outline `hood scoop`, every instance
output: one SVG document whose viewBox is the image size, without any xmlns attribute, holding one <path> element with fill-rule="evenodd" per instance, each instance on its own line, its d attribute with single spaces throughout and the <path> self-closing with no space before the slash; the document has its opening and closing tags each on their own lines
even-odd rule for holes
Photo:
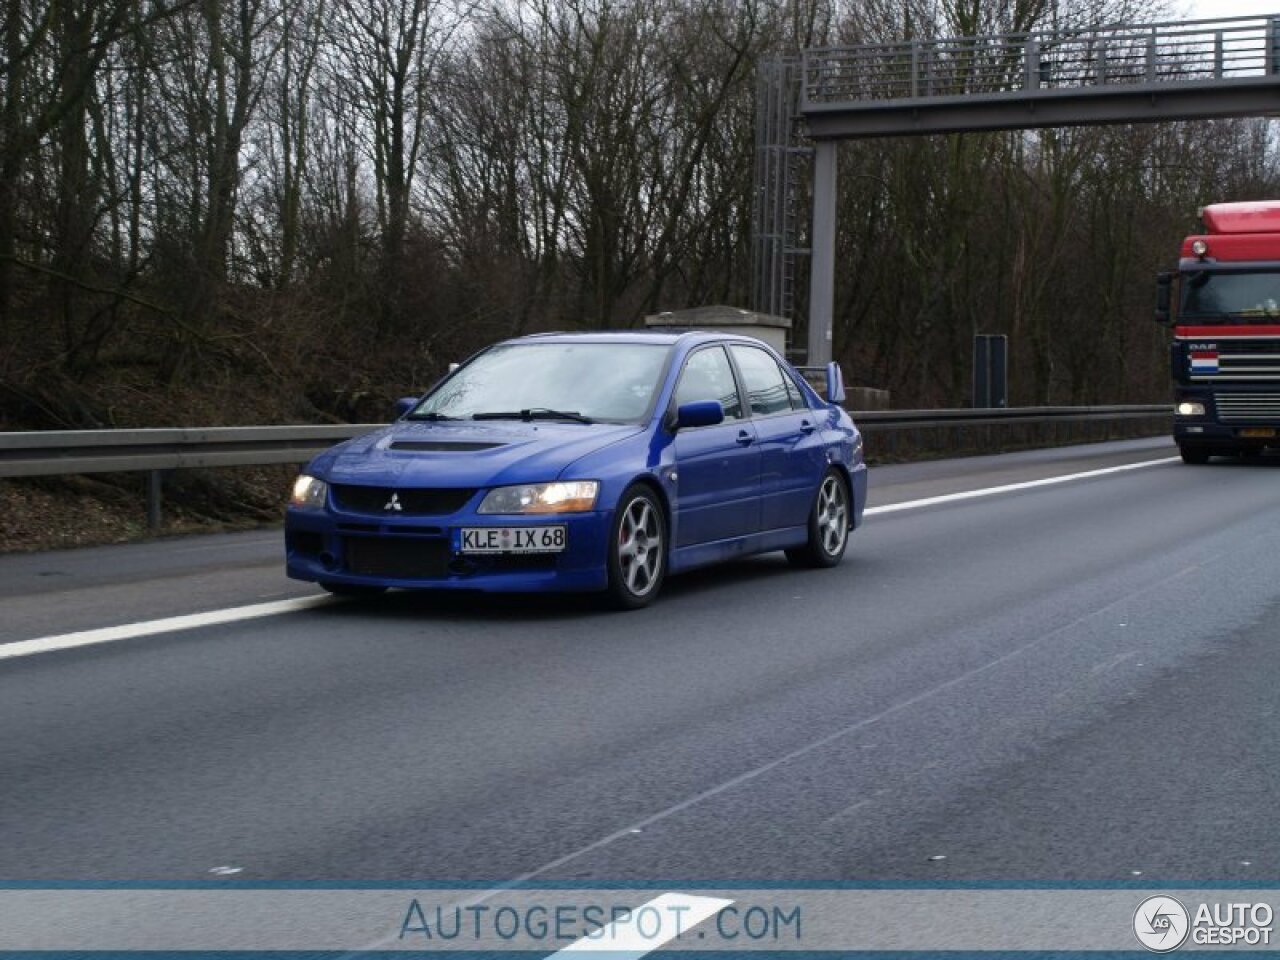
<svg viewBox="0 0 1280 960">
<path fill-rule="evenodd" d="M 407 440 L 400 440 L 391 442 L 389 449 L 425 452 L 475 452 L 497 448 L 506 445 L 502 443 L 484 442 Z"/>
</svg>

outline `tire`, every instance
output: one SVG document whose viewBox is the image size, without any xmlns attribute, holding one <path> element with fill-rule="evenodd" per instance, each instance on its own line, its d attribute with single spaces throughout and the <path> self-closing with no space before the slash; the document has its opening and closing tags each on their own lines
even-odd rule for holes
<svg viewBox="0 0 1280 960">
<path fill-rule="evenodd" d="M 849 488 L 842 474 L 834 468 L 829 468 L 823 478 L 811 509 L 808 522 L 808 539 L 805 545 L 786 550 L 786 556 L 794 565 L 814 568 L 830 568 L 839 564 L 847 547 L 851 512 Z"/>
<path fill-rule="evenodd" d="M 1203 447 L 1186 444 L 1179 444 L 1179 450 L 1181 458 L 1185 464 L 1194 465 L 1203 465 L 1208 463 L 1210 456 L 1208 449 Z"/>
<path fill-rule="evenodd" d="M 633 484 L 625 490 L 619 500 L 610 529 L 607 560 L 608 576 L 607 596 L 613 607 L 630 610 L 644 607 L 656 597 L 665 577 L 667 566 L 667 526 L 663 507 L 652 490 L 641 484 Z"/>
<path fill-rule="evenodd" d="M 380 595 L 386 591 L 386 587 L 328 582 L 321 581 L 319 585 L 326 591 L 336 596 L 364 599 L 369 599 Z"/>
</svg>

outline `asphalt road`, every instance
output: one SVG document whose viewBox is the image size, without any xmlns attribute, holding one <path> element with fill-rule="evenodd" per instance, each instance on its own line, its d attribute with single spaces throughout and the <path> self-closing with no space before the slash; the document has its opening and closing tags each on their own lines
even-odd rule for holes
<svg viewBox="0 0 1280 960">
<path fill-rule="evenodd" d="M 393 594 L 372 605 L 338 601 L 279 615 L 0 661 L 0 879 L 194 880 L 231 865 L 242 879 L 703 880 L 1272 880 L 1280 879 L 1280 833 L 1273 800 L 1280 785 L 1280 460 L 1191 468 L 1175 463 L 869 516 L 841 568 L 798 572 L 774 555 L 671 580 L 658 604 L 640 613 L 609 614 L 578 598 L 494 598 Z M 278 533 L 258 533 L 0 558 L 0 651 L 7 642 L 313 593 L 282 577 Z M 1166 441 L 1138 441 L 875 469 L 871 503 L 877 507 L 1173 456 Z"/>
</svg>

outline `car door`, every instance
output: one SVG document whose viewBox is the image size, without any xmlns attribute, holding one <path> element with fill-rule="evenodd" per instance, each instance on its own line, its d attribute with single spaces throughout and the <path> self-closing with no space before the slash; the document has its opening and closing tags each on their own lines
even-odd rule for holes
<svg viewBox="0 0 1280 960">
<path fill-rule="evenodd" d="M 825 447 L 815 414 L 810 410 L 800 390 L 769 351 L 746 344 L 731 344 L 730 349 L 756 430 L 761 459 L 761 530 L 768 531 L 806 524 L 815 492 L 826 467 Z"/>
<path fill-rule="evenodd" d="M 725 412 L 725 422 L 711 426 L 680 429 L 674 440 L 674 455 L 677 469 L 678 511 L 676 546 L 681 547 L 741 537 L 760 529 L 760 456 L 753 424 L 746 418 L 733 370 L 723 346 L 711 345 L 694 350 L 686 359 L 673 395 L 673 411 L 686 402 L 718 400 Z"/>
</svg>

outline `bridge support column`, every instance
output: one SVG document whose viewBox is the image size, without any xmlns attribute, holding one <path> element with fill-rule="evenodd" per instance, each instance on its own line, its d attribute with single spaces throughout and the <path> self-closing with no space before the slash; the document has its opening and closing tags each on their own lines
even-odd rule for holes
<svg viewBox="0 0 1280 960">
<path fill-rule="evenodd" d="M 823 140 L 815 144 L 814 167 L 810 292 L 807 365 L 822 366 L 832 359 L 832 329 L 834 302 L 834 283 L 837 189 L 837 141 Z"/>
</svg>

